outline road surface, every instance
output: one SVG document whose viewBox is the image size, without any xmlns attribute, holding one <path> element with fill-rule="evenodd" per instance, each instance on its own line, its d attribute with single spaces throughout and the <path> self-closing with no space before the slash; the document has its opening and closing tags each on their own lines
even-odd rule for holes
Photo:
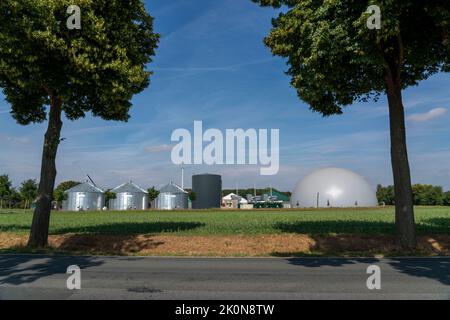
<svg viewBox="0 0 450 320">
<path fill-rule="evenodd" d="M 330 299 L 450 299 L 450 258 L 394 258 L 390 259 L 304 258 L 287 259 L 283 258 L 172 258 L 150 257 L 90 257 L 15 255 L 0 255 L 0 299 L 189 299 Z M 69 276 L 66 272 L 70 265 L 78 265 L 81 271 L 81 290 L 68 290 L 66 283 Z M 369 265 L 378 265 L 381 271 L 381 290 L 369 290 L 366 283 L 369 276 L 366 272 Z"/>
</svg>

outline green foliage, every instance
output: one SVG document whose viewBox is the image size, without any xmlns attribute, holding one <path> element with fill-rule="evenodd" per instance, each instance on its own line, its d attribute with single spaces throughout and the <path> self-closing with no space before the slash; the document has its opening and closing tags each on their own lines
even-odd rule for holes
<svg viewBox="0 0 450 320">
<path fill-rule="evenodd" d="M 132 96 L 140 92 L 149 85 L 150 72 L 145 69 L 145 65 L 150 62 L 157 46 L 159 36 L 153 32 L 153 18 L 146 12 L 142 0 L 1 0 L 0 5 L 0 86 L 12 108 L 11 114 L 21 125 L 46 120 L 45 106 L 49 105 L 51 96 L 61 98 L 63 110 L 68 118 L 72 120 L 84 117 L 87 112 L 107 120 L 127 121 Z M 66 11 L 69 5 L 78 5 L 81 9 L 82 30 L 68 30 L 66 26 L 68 15 Z"/>
<path fill-rule="evenodd" d="M 366 101 L 371 98 L 376 98 L 387 90 L 384 75 L 389 63 L 393 61 L 400 66 L 402 88 L 414 85 L 440 71 L 450 72 L 450 42 L 448 36 L 450 32 L 450 2 L 446 0 L 427 1 L 413 0 L 404 1 L 384 0 L 351 0 L 347 1 L 333 0 L 252 0 L 263 6 L 286 7 L 273 22 L 273 28 L 264 43 L 271 49 L 273 54 L 287 58 L 288 69 L 287 74 L 291 76 L 291 84 L 297 91 L 299 97 L 310 105 L 311 109 L 324 115 L 341 114 L 343 106 L 349 105 L 356 101 Z M 382 14 L 381 30 L 371 30 L 365 25 L 370 14 L 365 12 L 371 3 L 380 6 Z"/>
<path fill-rule="evenodd" d="M 4 207 L 3 206 L 3 202 L 6 198 L 6 197 L 10 195 L 12 187 L 12 184 L 10 180 L 8 175 L 5 174 L 0 176 L 0 208 Z"/>
<path fill-rule="evenodd" d="M 443 204 L 446 206 L 450 206 L 450 191 L 446 192 L 444 194 Z"/>
<path fill-rule="evenodd" d="M 379 204 L 383 203 L 386 205 L 394 205 L 395 203 L 395 198 L 394 187 L 391 185 L 384 187 L 382 185 L 378 185 L 376 193 Z"/>
<path fill-rule="evenodd" d="M 420 184 L 416 184 L 412 186 L 414 201 L 414 205 L 444 205 L 444 193 L 441 186 L 426 185 Z"/>
<path fill-rule="evenodd" d="M 80 182 L 72 181 L 64 181 L 59 184 L 54 191 L 53 196 L 54 200 L 57 202 L 58 208 L 61 208 L 62 204 L 62 202 L 68 199 L 68 195 L 67 195 L 66 191 L 80 184 Z"/>
<path fill-rule="evenodd" d="M 19 189 L 22 200 L 23 199 L 25 208 L 29 208 L 30 204 L 35 200 L 36 200 L 38 193 L 38 186 L 35 179 L 29 179 L 23 182 L 22 183 L 20 189 Z"/>
<path fill-rule="evenodd" d="M 108 189 L 105 193 L 105 204 L 108 205 L 109 205 L 109 201 L 112 200 L 113 200 L 117 199 L 117 195 L 116 193 L 111 191 L 111 189 Z"/>
<path fill-rule="evenodd" d="M 80 182 L 74 181 L 63 181 L 65 182 L 61 182 L 56 188 L 55 191 L 60 191 L 64 192 L 80 184 Z"/>
<path fill-rule="evenodd" d="M 450 205 L 450 191 L 445 193 L 444 194 L 443 190 L 441 186 L 437 186 L 422 184 L 412 184 L 413 197 L 414 205 L 423 206 L 433 206 Z M 383 202 L 387 205 L 391 205 L 395 204 L 394 192 L 394 188 L 392 185 L 385 187 L 378 185 L 377 190 L 377 196 L 379 203 Z"/>
<path fill-rule="evenodd" d="M 154 201 L 159 195 L 160 192 L 153 186 L 154 187 L 152 187 L 148 189 L 149 199 L 150 202 Z"/>
<path fill-rule="evenodd" d="M 188 196 L 189 200 L 193 202 L 194 201 L 195 201 L 197 197 L 195 192 L 191 191 L 189 191 Z"/>
<path fill-rule="evenodd" d="M 15 188 L 11 188 L 9 193 L 5 198 L 5 206 L 6 208 L 6 204 L 9 208 L 23 208 L 23 205 L 24 201 L 21 195 Z"/>
<path fill-rule="evenodd" d="M 54 191 L 54 199 L 57 203 L 58 210 L 59 209 L 62 207 L 62 202 L 68 199 L 68 194 L 64 191 L 60 189 L 58 189 Z"/>
</svg>

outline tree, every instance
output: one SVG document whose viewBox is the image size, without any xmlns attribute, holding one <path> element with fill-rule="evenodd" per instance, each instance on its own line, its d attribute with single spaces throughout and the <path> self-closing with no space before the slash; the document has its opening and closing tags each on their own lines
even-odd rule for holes
<svg viewBox="0 0 450 320">
<path fill-rule="evenodd" d="M 21 186 L 19 190 L 21 197 L 24 203 L 24 209 L 25 209 L 29 208 L 31 203 L 35 200 L 37 196 L 38 186 L 35 179 L 29 179 L 23 182 L 22 182 Z"/>
<path fill-rule="evenodd" d="M 3 203 L 4 201 L 10 193 L 12 188 L 12 184 L 10 180 L 8 175 L 5 174 L 0 176 L 0 209 L 4 208 L 3 207 Z"/>
<path fill-rule="evenodd" d="M 448 206 L 450 206 L 450 191 L 448 191 L 444 193 L 444 196 L 443 205 Z"/>
<path fill-rule="evenodd" d="M 11 188 L 5 200 L 6 200 L 8 204 L 8 208 L 20 208 L 23 201 L 21 200 L 23 200 L 20 193 L 14 188 Z"/>
<path fill-rule="evenodd" d="M 106 120 L 128 121 L 132 95 L 142 92 L 149 84 L 150 72 L 146 70 L 146 65 L 151 62 L 158 42 L 159 36 L 153 32 L 153 19 L 146 11 L 142 0 L 100 0 L 96 1 L 74 0 L 2 0 L 0 4 L 0 83 L 7 100 L 11 105 L 11 114 L 18 123 L 23 125 L 48 120 L 48 126 L 43 147 L 40 182 L 36 209 L 33 218 L 28 245 L 32 247 L 41 247 L 47 245 L 50 214 L 56 174 L 55 158 L 61 141 L 62 113 L 70 120 L 82 118 L 88 113 Z M 72 5 L 78 5 L 81 10 L 81 29 L 68 29 L 68 7 Z"/>
<path fill-rule="evenodd" d="M 158 197 L 160 192 L 153 186 L 154 187 L 152 187 L 148 189 L 149 199 L 150 203 L 151 203 Z"/>
<path fill-rule="evenodd" d="M 437 186 L 420 184 L 416 184 L 412 186 L 414 203 L 416 205 L 435 205 L 439 206 L 444 204 L 444 194 L 443 190 L 441 186 Z"/>
<path fill-rule="evenodd" d="M 378 185 L 376 194 L 379 203 L 383 203 L 386 205 L 394 205 L 395 203 L 394 187 L 390 185 L 386 187 L 382 186 L 383 185 Z"/>
<path fill-rule="evenodd" d="M 106 204 L 109 208 L 109 204 L 110 200 L 114 200 L 117 199 L 117 195 L 116 193 L 111 191 L 111 189 L 108 189 L 105 193 L 105 206 Z"/>
<path fill-rule="evenodd" d="M 191 191 L 190 191 L 188 195 L 189 200 L 192 202 L 196 201 L 196 199 L 197 197 L 195 192 Z"/>
<path fill-rule="evenodd" d="M 80 184 L 80 182 L 69 180 L 71 181 L 65 181 L 60 183 L 55 189 L 53 195 L 53 200 L 57 201 L 57 206 L 58 210 L 61 209 L 63 201 L 67 200 L 68 198 L 66 191 Z"/>
<path fill-rule="evenodd" d="M 273 22 L 273 28 L 264 43 L 271 49 L 272 53 L 286 58 L 289 66 L 287 73 L 291 78 L 291 83 L 300 98 L 309 104 L 311 109 L 327 116 L 342 113 L 344 107 L 350 105 L 356 101 L 367 101 L 372 98 L 376 99 L 382 94 L 387 94 L 389 109 L 391 149 L 391 160 L 395 190 L 395 219 L 398 241 L 404 249 L 416 248 L 416 239 L 410 171 L 407 151 L 402 90 L 407 87 L 412 86 L 438 72 L 450 72 L 449 38 L 450 26 L 450 2 L 446 0 L 427 1 L 415 0 L 395 1 L 391 0 L 367 1 L 355 0 L 344 1 L 330 0 L 251 0 L 263 6 L 286 7 Z M 368 28 L 368 24 L 372 19 L 371 13 L 367 12 L 369 5 L 378 5 L 381 10 L 381 29 Z"/>
</svg>

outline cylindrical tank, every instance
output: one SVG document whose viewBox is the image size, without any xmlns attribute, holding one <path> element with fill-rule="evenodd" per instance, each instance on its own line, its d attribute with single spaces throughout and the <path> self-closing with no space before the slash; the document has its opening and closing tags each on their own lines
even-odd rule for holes
<svg viewBox="0 0 450 320">
<path fill-rule="evenodd" d="M 198 209 L 221 208 L 222 180 L 220 175 L 210 174 L 201 174 L 199 175 L 194 175 L 192 178 L 192 190 L 195 194 L 195 199 L 192 204 L 192 209 Z"/>
<path fill-rule="evenodd" d="M 63 209 L 69 211 L 78 211 L 101 210 L 105 203 L 104 191 L 89 182 L 85 182 L 74 187 L 66 191 L 67 195 L 67 200 L 63 204 Z"/>
<path fill-rule="evenodd" d="M 338 168 L 326 168 L 312 172 L 300 181 L 291 196 L 291 208 L 301 207 L 303 208 L 318 207 L 374 207 L 378 205 L 376 194 L 367 181 L 359 175 L 349 170 Z"/>
<path fill-rule="evenodd" d="M 144 210 L 148 209 L 148 192 L 136 185 L 132 182 L 128 182 L 117 187 L 110 191 L 116 194 L 116 199 L 111 199 L 109 202 L 109 209 L 118 211 L 131 210 Z"/>
<path fill-rule="evenodd" d="M 159 189 L 159 194 L 155 202 L 155 207 L 158 209 L 165 210 L 184 209 L 188 209 L 188 193 L 180 187 L 172 182 Z"/>
</svg>

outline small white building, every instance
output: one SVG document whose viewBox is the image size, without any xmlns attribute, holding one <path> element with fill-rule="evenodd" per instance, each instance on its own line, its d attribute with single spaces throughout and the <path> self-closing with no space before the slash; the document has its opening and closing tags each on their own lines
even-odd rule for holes
<svg viewBox="0 0 450 320">
<path fill-rule="evenodd" d="M 222 208 L 227 209 L 237 209 L 244 205 L 248 204 L 248 201 L 244 198 L 240 196 L 233 193 L 230 193 L 222 198 Z"/>
</svg>

